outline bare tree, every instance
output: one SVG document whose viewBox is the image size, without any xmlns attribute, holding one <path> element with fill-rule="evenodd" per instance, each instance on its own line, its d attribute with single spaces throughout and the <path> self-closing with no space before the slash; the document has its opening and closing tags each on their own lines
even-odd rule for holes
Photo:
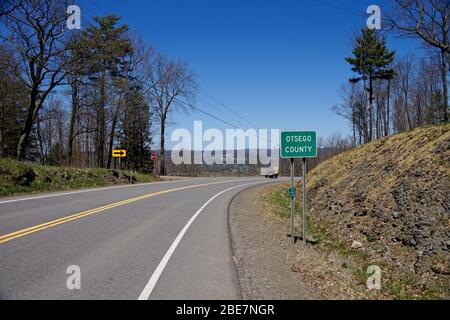
<svg viewBox="0 0 450 320">
<path fill-rule="evenodd" d="M 0 17 L 3 16 L 10 14 L 20 6 L 24 0 L 2 0 L 0 3 Z"/>
<path fill-rule="evenodd" d="M 25 75 L 21 78 L 29 90 L 29 102 L 27 114 L 22 128 L 19 142 L 17 146 L 17 155 L 19 159 L 23 159 L 26 153 L 33 124 L 37 117 L 39 111 L 47 97 L 58 85 L 62 84 L 68 72 L 66 67 L 68 63 L 66 42 L 67 34 L 65 27 L 67 15 L 65 2 L 56 0 L 35 0 L 19 2 L 16 9 L 8 12 L 1 18 L 7 30 L 0 35 L 4 39 L 13 47 L 20 57 L 20 61 L 22 61 Z"/>
<path fill-rule="evenodd" d="M 20 129 L 20 126 L 23 121 L 24 115 L 28 101 L 27 100 L 27 89 L 24 84 L 20 81 L 19 76 L 22 72 L 21 66 L 11 50 L 5 46 L 0 45 L 0 156 L 7 157 L 14 157 L 16 153 L 17 144 L 19 140 L 17 133 Z"/>
<path fill-rule="evenodd" d="M 344 101 L 340 104 L 332 107 L 332 111 L 350 121 L 352 127 L 353 137 L 353 145 L 355 146 L 358 144 L 366 143 L 370 141 L 369 126 L 369 112 L 366 101 L 366 93 L 362 84 L 354 83 L 349 82 L 342 86 L 341 91 L 341 96 Z"/>
<path fill-rule="evenodd" d="M 410 104 L 410 99 L 409 95 L 411 90 L 411 84 L 414 80 L 414 64 L 412 56 L 406 56 L 399 61 L 396 66 L 396 71 L 398 84 L 400 87 L 401 92 L 403 96 L 403 102 L 404 104 L 403 109 L 406 116 L 407 124 L 407 130 L 414 128 L 412 121 L 411 111 Z"/>
<path fill-rule="evenodd" d="M 187 108 L 183 101 L 189 100 L 193 97 L 194 79 L 194 75 L 190 72 L 185 64 L 177 61 L 171 61 L 160 54 L 156 54 L 149 76 L 150 82 L 152 87 L 149 93 L 154 104 L 154 113 L 160 125 L 160 175 L 166 175 L 165 164 L 165 136 L 167 123 L 169 118 L 172 113 L 178 110 Z"/>
<path fill-rule="evenodd" d="M 442 104 L 443 122 L 448 122 L 448 86 L 447 75 L 449 66 L 450 42 L 450 1 L 446 0 L 395 0 L 396 5 L 389 21 L 392 27 L 398 31 L 401 35 L 418 38 L 422 40 L 429 46 L 436 48 L 440 51 L 441 74 L 442 88 Z"/>
<path fill-rule="evenodd" d="M 325 147 L 328 148 L 332 149 L 333 154 L 337 154 L 352 147 L 351 138 L 350 139 L 343 136 L 341 132 L 335 132 L 331 134 L 330 134 L 326 140 Z"/>
</svg>

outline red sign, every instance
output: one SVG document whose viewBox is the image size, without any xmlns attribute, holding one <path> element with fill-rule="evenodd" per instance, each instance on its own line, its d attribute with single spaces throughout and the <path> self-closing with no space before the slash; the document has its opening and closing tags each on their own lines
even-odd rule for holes
<svg viewBox="0 0 450 320">
<path fill-rule="evenodd" d="M 152 161 L 156 161 L 157 159 L 158 158 L 156 153 L 152 153 L 151 155 L 151 159 Z"/>
</svg>

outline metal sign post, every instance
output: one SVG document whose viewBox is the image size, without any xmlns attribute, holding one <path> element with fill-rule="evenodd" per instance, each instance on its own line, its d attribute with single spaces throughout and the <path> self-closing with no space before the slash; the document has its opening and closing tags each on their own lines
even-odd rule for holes
<svg viewBox="0 0 450 320">
<path fill-rule="evenodd" d="M 156 153 L 151 153 L 151 161 L 153 161 L 153 175 L 156 176 L 156 169 L 157 161 L 158 157 Z"/>
<path fill-rule="evenodd" d="M 291 199 L 291 231 L 292 243 L 295 244 L 295 202 L 296 192 L 294 184 L 294 176 L 295 172 L 294 163 L 294 158 L 302 158 L 303 186 L 302 235 L 304 244 L 307 245 L 307 174 L 307 158 L 317 157 L 317 135 L 315 131 L 283 131 L 281 133 L 280 154 L 281 158 L 290 158 L 291 168 L 291 187 L 289 190 L 289 195 Z"/>
<path fill-rule="evenodd" d="M 121 173 L 121 158 L 125 158 L 127 155 L 127 151 L 125 150 L 119 150 L 116 149 L 112 150 L 112 157 L 115 158 L 119 158 L 119 169 L 118 171 L 119 179 L 120 181 Z"/>
<path fill-rule="evenodd" d="M 295 196 L 294 192 L 295 188 L 294 181 L 295 170 L 294 163 L 294 158 L 290 158 L 291 174 L 291 188 L 289 191 L 291 199 L 291 234 L 292 244 L 295 244 Z"/>
<path fill-rule="evenodd" d="M 306 246 L 307 242 L 307 234 L 306 230 L 307 222 L 307 163 L 306 158 L 302 158 L 302 165 L 303 185 L 303 208 L 302 212 L 303 220 L 303 242 Z"/>
</svg>

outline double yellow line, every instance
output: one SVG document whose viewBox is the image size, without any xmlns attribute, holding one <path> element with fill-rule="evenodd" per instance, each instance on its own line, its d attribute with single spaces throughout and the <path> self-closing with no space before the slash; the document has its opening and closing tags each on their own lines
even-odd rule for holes
<svg viewBox="0 0 450 320">
<path fill-rule="evenodd" d="M 2 244 L 12 240 L 18 238 L 52 227 L 71 221 L 76 220 L 88 216 L 130 203 L 163 194 L 187 189 L 206 186 L 220 183 L 233 182 L 231 181 L 224 181 L 222 182 L 216 182 L 194 185 L 192 185 L 164 190 L 143 195 L 135 197 L 103 206 L 85 211 L 70 215 L 65 217 L 50 221 L 27 228 L 23 229 L 7 234 L 0 236 L 0 244 Z"/>
</svg>

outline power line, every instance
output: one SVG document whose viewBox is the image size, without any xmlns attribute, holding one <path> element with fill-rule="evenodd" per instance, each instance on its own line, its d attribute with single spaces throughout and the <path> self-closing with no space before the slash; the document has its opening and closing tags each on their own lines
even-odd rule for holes
<svg viewBox="0 0 450 320">
<path fill-rule="evenodd" d="M 342 7 L 334 3 L 324 0 L 310 0 L 310 1 L 321 4 L 327 6 L 332 7 L 343 12 L 344 12 L 360 17 L 364 16 L 364 14 L 358 13 L 354 11 L 348 9 L 344 7 Z"/>
<path fill-rule="evenodd" d="M 172 100 L 185 105 L 213 118 L 223 123 L 231 126 L 236 129 L 242 129 L 237 126 L 231 123 L 212 114 L 192 104 L 177 98 L 173 98 Z M 257 138 L 261 138 L 265 140 L 270 143 L 270 142 L 275 145 L 279 146 L 279 144 L 275 142 L 272 141 L 272 142 L 265 138 L 260 137 L 257 131 L 255 135 Z M 154 89 L 162 94 L 167 95 L 167 94 L 158 89 Z"/>
<path fill-rule="evenodd" d="M 103 9 L 103 8 L 98 5 L 97 4 L 94 0 L 90 0 L 91 3 L 100 10 L 104 12 L 106 14 L 110 14 Z"/>
<path fill-rule="evenodd" d="M 259 129 L 259 127 L 250 121 L 245 118 L 241 116 L 234 110 L 228 107 L 223 103 L 216 98 L 215 98 L 205 90 L 198 85 L 194 82 L 192 82 L 195 88 L 211 99 L 216 101 L 220 105 L 227 110 L 234 116 L 239 118 L 251 126 L 255 127 L 255 129 Z M 192 104 L 177 98 L 173 98 L 172 100 L 182 104 L 191 108 L 216 120 L 220 122 L 230 126 L 236 129 L 240 129 L 240 127 L 232 123 L 206 111 Z M 153 88 L 151 87 L 147 88 L 144 92 L 150 91 L 152 89 L 162 94 L 167 95 L 167 94 L 153 86 Z M 276 142 L 269 141 L 267 138 L 262 138 L 269 143 L 279 146 L 280 145 Z M 142 84 L 147 85 L 144 81 L 137 78 L 133 79 L 136 80 Z M 102 9 L 92 0 L 90 1 L 95 4 L 97 8 Z M 210 106 L 217 110 L 213 105 L 206 102 Z M 256 138 L 261 138 L 257 132 L 256 134 Z"/>
<path fill-rule="evenodd" d="M 198 97 L 196 94 L 196 100 L 200 100 L 202 103 L 215 110 L 225 117 L 227 118 L 231 118 L 234 121 L 238 124 L 243 127 L 247 127 L 247 124 L 240 120 L 235 116 L 234 117 L 232 116 L 230 117 L 230 115 L 217 107 L 217 106 L 213 104 L 205 97 L 199 92 L 199 93 Z M 199 91 L 198 89 L 196 88 L 198 91 Z"/>
<path fill-rule="evenodd" d="M 241 122 L 241 124 L 244 124 L 240 121 L 242 121 L 248 125 L 248 124 L 256 129 L 260 129 L 258 128 L 260 127 L 237 113 L 236 110 L 233 110 L 220 101 L 198 85 L 194 82 L 192 82 L 192 83 L 197 90 L 198 90 L 204 95 L 212 100 L 213 100 L 224 109 L 228 111 L 235 119 L 235 121 Z M 98 9 L 106 13 L 106 11 L 101 7 L 93 0 L 89 1 L 94 4 Z M 216 119 L 220 119 L 216 116 L 212 115 L 209 113 L 199 109 L 193 108 L 205 114 L 207 114 Z M 205 101 L 206 103 L 207 104 L 217 110 L 218 110 L 215 106 Z M 229 126 L 230 122 L 226 121 Z M 236 120 L 236 118 L 240 119 L 241 120 Z M 233 127 L 237 127 L 234 124 Z"/>
<path fill-rule="evenodd" d="M 248 124 L 252 127 L 259 129 L 259 126 L 248 120 L 242 116 L 234 110 L 230 108 L 222 102 L 216 98 L 211 95 L 210 93 L 203 89 L 197 84 L 193 82 L 194 87 L 198 90 L 204 95 L 215 101 L 215 102 L 221 106 L 226 110 L 232 115 L 237 118 L 238 118 Z"/>
</svg>

